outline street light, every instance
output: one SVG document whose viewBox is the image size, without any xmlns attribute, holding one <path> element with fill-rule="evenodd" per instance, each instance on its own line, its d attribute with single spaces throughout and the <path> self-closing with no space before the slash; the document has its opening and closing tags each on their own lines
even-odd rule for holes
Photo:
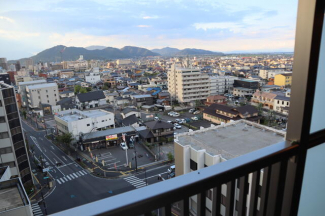
<svg viewBox="0 0 325 216">
<path fill-rule="evenodd" d="M 138 137 L 138 135 L 134 135 L 136 136 L 131 136 L 130 141 L 131 141 L 134 148 L 135 159 L 135 163 L 136 171 L 137 173 L 137 156 L 136 147 L 134 143 L 136 137 Z"/>
</svg>

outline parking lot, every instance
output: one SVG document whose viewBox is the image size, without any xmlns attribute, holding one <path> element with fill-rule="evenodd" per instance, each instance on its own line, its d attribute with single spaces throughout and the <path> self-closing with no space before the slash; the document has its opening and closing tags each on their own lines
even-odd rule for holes
<svg viewBox="0 0 325 216">
<path fill-rule="evenodd" d="M 125 167 L 126 162 L 126 158 L 128 158 L 128 163 L 129 165 L 131 161 L 131 167 L 134 168 L 135 166 L 135 149 L 136 151 L 137 159 L 137 165 L 139 166 L 150 163 L 154 162 L 154 157 L 140 144 L 136 144 L 136 149 L 135 148 L 129 149 L 127 151 L 123 150 L 120 146 L 116 146 L 105 149 L 96 149 L 92 151 L 92 154 L 96 161 L 96 156 L 97 158 L 99 163 L 103 163 L 104 160 L 104 165 L 105 169 L 110 170 L 119 170 L 119 168 Z"/>
<path fill-rule="evenodd" d="M 186 123 L 192 125 L 195 127 L 199 129 L 201 127 L 202 127 L 206 128 L 211 126 L 211 122 L 210 122 L 206 120 L 202 119 L 202 112 L 200 112 L 200 114 L 195 115 L 191 113 L 188 112 L 188 110 L 180 112 L 177 112 L 181 115 L 177 117 L 175 117 L 170 116 L 166 113 L 167 114 L 162 113 L 158 113 L 157 116 L 164 121 L 174 121 L 177 119 L 191 119 L 189 120 L 191 121 Z M 178 133 L 188 132 L 189 128 L 183 125 L 180 125 L 183 127 L 180 129 L 176 129 L 175 132 Z M 197 116 L 199 120 L 192 120 L 191 118 L 195 116 Z"/>
</svg>

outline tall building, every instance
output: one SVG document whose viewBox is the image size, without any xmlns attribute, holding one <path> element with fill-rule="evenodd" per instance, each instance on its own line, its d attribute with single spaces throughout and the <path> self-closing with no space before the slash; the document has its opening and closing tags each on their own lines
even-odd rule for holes
<svg viewBox="0 0 325 216">
<path fill-rule="evenodd" d="M 41 104 L 48 104 L 52 106 L 55 106 L 57 101 L 59 101 L 59 94 L 58 87 L 56 83 L 44 83 L 46 84 L 42 84 L 27 86 L 26 89 L 28 104 L 29 108 L 39 108 Z"/>
<path fill-rule="evenodd" d="M 20 100 L 18 102 L 21 104 L 17 104 L 22 107 L 26 107 L 28 106 L 28 102 L 26 88 L 28 86 L 43 84 L 47 83 L 45 79 L 42 80 L 37 80 L 25 82 L 19 82 L 18 85 L 18 93 L 20 97 Z"/>
<path fill-rule="evenodd" d="M 0 67 L 3 69 L 8 70 L 7 59 L 5 58 L 0 58 Z"/>
<path fill-rule="evenodd" d="M 10 85 L 11 83 L 10 78 L 8 73 L 0 73 L 0 83 L 2 81 L 7 84 Z"/>
<path fill-rule="evenodd" d="M 210 76 L 210 93 L 211 95 L 222 94 L 231 92 L 232 89 L 234 85 L 234 81 L 238 79 L 238 77 L 230 76 Z"/>
<path fill-rule="evenodd" d="M 201 73 L 200 69 L 192 68 L 186 68 L 176 67 L 174 63 L 168 73 L 168 90 L 170 94 L 172 99 L 183 103 L 206 99 L 210 93 L 210 84 L 209 75 Z"/>
<path fill-rule="evenodd" d="M 32 180 L 29 160 L 28 158 L 26 145 L 24 141 L 24 135 L 21 126 L 19 111 L 17 107 L 16 99 L 15 94 L 14 87 L 6 84 L 0 81 L 0 160 L 0 166 L 9 166 L 11 171 L 12 177 L 18 176 L 21 178 L 23 185 L 28 185 L 32 184 Z"/>
</svg>

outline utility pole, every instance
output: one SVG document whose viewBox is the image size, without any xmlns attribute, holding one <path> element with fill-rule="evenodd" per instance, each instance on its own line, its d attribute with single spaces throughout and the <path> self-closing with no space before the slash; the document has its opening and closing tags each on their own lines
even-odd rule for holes
<svg viewBox="0 0 325 216">
<path fill-rule="evenodd" d="M 138 171 L 137 168 L 137 154 L 135 145 L 134 140 L 135 142 L 135 137 L 133 136 L 131 136 L 130 140 L 132 143 L 134 147 L 135 161 L 136 173 Z"/>
</svg>

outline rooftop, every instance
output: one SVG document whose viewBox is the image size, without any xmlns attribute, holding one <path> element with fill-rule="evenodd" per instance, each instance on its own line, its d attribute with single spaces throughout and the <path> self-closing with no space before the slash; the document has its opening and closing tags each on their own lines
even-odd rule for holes
<svg viewBox="0 0 325 216">
<path fill-rule="evenodd" d="M 72 110 L 67 110 L 59 112 L 58 111 L 58 115 L 55 117 L 62 119 L 62 120 L 67 122 L 78 121 L 80 117 L 85 118 L 94 118 L 107 115 L 109 114 L 113 114 L 113 113 L 103 110 L 96 110 L 82 111 L 75 109 L 70 109 Z"/>
<path fill-rule="evenodd" d="M 41 84 L 28 86 L 28 89 L 35 89 L 46 88 L 51 87 L 55 87 L 58 85 L 55 83 L 43 83 L 45 84 Z"/>
<path fill-rule="evenodd" d="M 11 179 L 0 183 L 0 212 L 7 210 L 13 209 L 18 207 L 22 207 L 29 204 L 29 202 L 28 198 L 24 192 L 24 189 L 20 181 L 16 178 L 17 179 Z"/>
<path fill-rule="evenodd" d="M 244 120 L 239 120 L 223 125 L 215 126 L 201 130 L 197 131 L 183 133 L 178 135 L 178 139 L 176 142 L 184 146 L 189 145 L 195 149 L 205 149 L 209 154 L 214 155 L 220 155 L 226 159 L 234 158 L 265 147 L 279 142 L 284 140 L 285 133 L 265 126 L 248 121 Z"/>
<path fill-rule="evenodd" d="M 30 85 L 42 83 L 46 83 L 46 80 L 45 79 L 41 80 L 43 79 L 39 80 L 38 80 L 23 82 L 19 82 L 18 84 L 19 86 L 24 85 Z"/>
</svg>

